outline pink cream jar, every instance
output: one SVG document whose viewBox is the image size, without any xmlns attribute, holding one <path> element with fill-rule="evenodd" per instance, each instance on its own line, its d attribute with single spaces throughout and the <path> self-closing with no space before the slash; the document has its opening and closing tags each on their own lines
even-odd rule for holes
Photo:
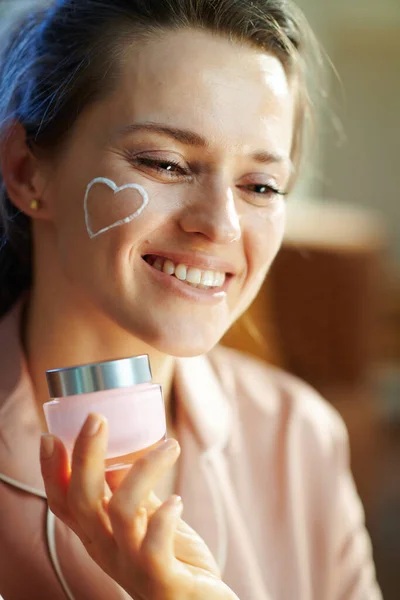
<svg viewBox="0 0 400 600">
<path fill-rule="evenodd" d="M 52 400 L 43 406 L 49 432 L 59 437 L 65 445 L 70 455 L 76 438 L 89 413 L 99 413 L 107 419 L 109 435 L 106 462 L 106 471 L 126 468 L 144 451 L 166 437 L 166 418 L 161 386 L 153 383 L 148 355 L 143 355 L 124 359 L 48 371 L 46 373 L 50 396 Z"/>
</svg>

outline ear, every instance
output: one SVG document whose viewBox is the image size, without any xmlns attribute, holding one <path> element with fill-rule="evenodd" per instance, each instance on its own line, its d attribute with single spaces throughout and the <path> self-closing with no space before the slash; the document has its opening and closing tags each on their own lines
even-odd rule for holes
<svg viewBox="0 0 400 600">
<path fill-rule="evenodd" d="M 6 131 L 0 147 L 0 157 L 2 177 L 8 196 L 14 205 L 29 217 L 47 220 L 51 217 L 43 199 L 46 180 L 44 173 L 43 164 L 34 154 L 28 145 L 26 132 L 23 126 L 17 122 L 13 122 Z M 38 204 L 40 210 L 35 209 L 30 206 L 35 200 Z"/>
</svg>

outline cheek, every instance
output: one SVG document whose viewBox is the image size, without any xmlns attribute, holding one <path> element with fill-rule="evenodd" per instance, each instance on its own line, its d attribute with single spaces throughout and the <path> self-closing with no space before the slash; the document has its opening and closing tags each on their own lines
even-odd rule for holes
<svg viewBox="0 0 400 600">
<path fill-rule="evenodd" d="M 112 273 L 115 284 L 122 286 L 132 286 L 132 275 L 142 254 L 146 254 L 146 249 L 149 240 L 162 239 L 166 236 L 173 236 L 176 220 L 176 214 L 180 206 L 173 194 L 167 190 L 162 193 L 142 178 L 134 178 L 133 181 L 142 181 L 142 183 L 125 184 L 118 189 L 111 189 L 111 182 L 105 183 L 101 181 L 94 182 L 87 196 L 85 205 L 86 227 L 84 231 L 84 248 L 87 262 L 91 264 L 94 276 L 101 277 L 106 266 L 109 273 Z M 117 185 L 114 180 L 113 188 Z"/>
<path fill-rule="evenodd" d="M 149 193 L 142 185 L 135 183 L 130 183 L 119 185 L 114 181 L 103 177 L 99 177 L 92 180 L 87 187 L 83 203 L 86 231 L 91 240 L 110 231 L 115 228 L 127 225 L 140 217 L 141 215 L 149 205 Z"/>
<path fill-rule="evenodd" d="M 286 217 L 286 205 L 283 201 L 276 210 L 271 212 L 261 210 L 253 212 L 247 219 L 245 228 L 247 245 L 247 256 L 249 268 L 249 277 L 259 279 L 264 277 L 275 257 L 281 245 L 285 229 Z"/>
<path fill-rule="evenodd" d="M 111 169 L 107 170 L 112 173 L 106 177 L 102 176 L 95 177 L 86 185 L 80 201 L 80 212 L 83 216 L 87 235 L 90 240 L 105 236 L 119 237 L 123 238 L 130 235 L 131 243 L 135 244 L 138 235 L 149 233 L 160 224 L 164 224 L 182 205 L 182 198 L 173 189 L 166 186 L 161 192 L 160 186 L 140 175 L 132 177 L 132 173 L 127 173 L 122 170 L 113 174 Z"/>
<path fill-rule="evenodd" d="M 272 215 L 252 208 L 242 219 L 243 245 L 246 257 L 247 269 L 246 277 L 242 283 L 239 294 L 232 311 L 232 321 L 236 320 L 250 305 L 259 292 L 268 271 L 280 247 L 285 229 L 285 222 L 286 210 L 284 205 L 283 208 Z"/>
<path fill-rule="evenodd" d="M 285 227 L 285 220 L 286 210 L 284 205 L 281 210 L 277 211 L 273 215 L 264 213 L 259 210 L 251 210 L 242 219 L 243 245 L 246 257 L 247 269 L 246 277 L 242 284 L 239 300 L 235 307 L 233 314 L 235 320 L 248 308 L 258 293 L 264 281 L 266 275 L 281 245 Z"/>
</svg>

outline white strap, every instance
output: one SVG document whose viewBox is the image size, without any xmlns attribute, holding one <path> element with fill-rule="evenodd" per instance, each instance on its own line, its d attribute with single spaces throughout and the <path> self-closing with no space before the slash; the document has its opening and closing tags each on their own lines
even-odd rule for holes
<svg viewBox="0 0 400 600">
<path fill-rule="evenodd" d="M 55 535 L 55 516 L 48 506 L 46 525 L 46 530 L 47 544 L 53 567 L 55 571 L 59 581 L 68 600 L 75 600 L 71 590 L 63 574 L 58 558 Z"/>
<path fill-rule="evenodd" d="M 9 485 L 32 495 L 47 499 L 45 492 L 29 486 L 0 473 L 0 480 Z"/>
</svg>

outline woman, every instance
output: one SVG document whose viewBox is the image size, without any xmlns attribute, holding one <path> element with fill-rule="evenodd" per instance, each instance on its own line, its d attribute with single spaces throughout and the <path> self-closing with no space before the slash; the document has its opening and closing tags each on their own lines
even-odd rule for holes
<svg viewBox="0 0 400 600">
<path fill-rule="evenodd" d="M 0 328 L 1 364 L 0 529 L 1 533 L 0 592 L 6 600 L 44 598 L 175 600 L 374 600 L 380 598 L 361 508 L 349 470 L 345 428 L 337 415 L 305 384 L 233 351 L 213 347 L 254 298 L 280 246 L 284 229 L 286 197 L 297 175 L 307 108 L 305 44 L 309 31 L 297 11 L 285 0 L 168 0 L 60 0 L 33 12 L 13 29 L 3 60 L 0 97 L 3 104 L 1 159 L 3 181 L 1 275 L 4 313 Z M 90 415 L 77 441 L 70 467 L 61 441 L 45 435 L 41 449 L 43 481 L 39 461 L 39 436 L 45 429 L 42 406 L 48 399 L 44 373 L 49 369 L 143 354 L 150 355 L 154 379 L 164 387 L 170 440 L 147 453 L 112 491 L 106 485 L 103 466 L 108 424 L 98 415 Z M 46 496 L 56 519 L 49 513 L 45 535 Z"/>
</svg>

